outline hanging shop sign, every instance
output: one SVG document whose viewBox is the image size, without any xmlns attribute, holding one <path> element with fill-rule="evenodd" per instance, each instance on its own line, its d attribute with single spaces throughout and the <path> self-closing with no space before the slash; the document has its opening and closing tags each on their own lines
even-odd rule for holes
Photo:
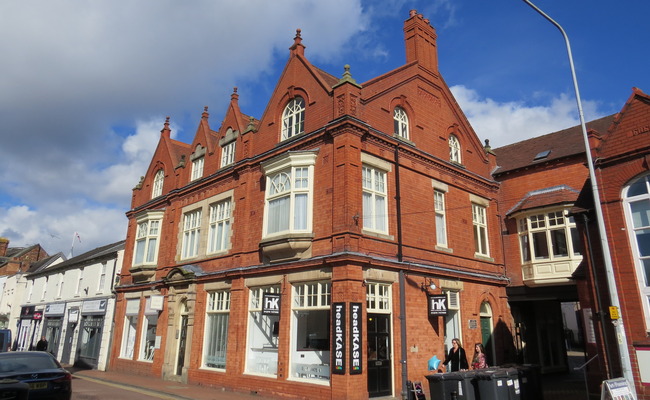
<svg viewBox="0 0 650 400">
<path fill-rule="evenodd" d="M 21 310 L 20 319 L 33 319 L 34 314 L 35 310 L 35 306 L 23 306 L 25 307 L 21 307 Z"/>
<path fill-rule="evenodd" d="M 443 316 L 447 315 L 447 296 L 443 294 L 444 295 L 428 295 L 428 316 Z"/>
<path fill-rule="evenodd" d="M 72 323 L 74 324 L 78 323 L 79 319 L 79 311 L 81 311 L 77 308 L 73 308 L 68 310 L 68 323 Z"/>
<path fill-rule="evenodd" d="M 332 337 L 334 340 L 333 346 L 334 350 L 332 353 L 332 368 L 331 373 L 345 375 L 345 366 L 346 344 L 345 340 L 346 320 L 346 304 L 343 302 L 332 303 L 332 314 L 333 318 L 332 325 Z"/>
<path fill-rule="evenodd" d="M 362 373 L 362 323 L 361 319 L 362 315 L 362 303 L 350 303 L 350 374 L 353 375 Z"/>
<path fill-rule="evenodd" d="M 272 293 L 263 293 L 262 315 L 266 315 L 279 316 L 280 314 L 280 294 Z"/>
</svg>

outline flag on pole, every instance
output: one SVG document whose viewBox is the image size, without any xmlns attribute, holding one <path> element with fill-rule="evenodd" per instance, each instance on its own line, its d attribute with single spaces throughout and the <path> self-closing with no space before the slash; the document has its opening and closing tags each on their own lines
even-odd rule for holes
<svg viewBox="0 0 650 400">
<path fill-rule="evenodd" d="M 69 259 L 73 257 L 73 252 L 75 240 L 76 238 L 81 244 L 81 238 L 79 234 L 75 230 L 73 237 L 71 247 L 71 249 L 68 257 Z"/>
</svg>

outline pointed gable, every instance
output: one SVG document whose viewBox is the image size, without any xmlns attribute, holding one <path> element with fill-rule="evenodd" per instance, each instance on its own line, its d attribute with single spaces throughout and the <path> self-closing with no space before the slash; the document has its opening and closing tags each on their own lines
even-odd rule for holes
<svg viewBox="0 0 650 400">
<path fill-rule="evenodd" d="M 596 142 L 596 155 L 601 161 L 625 155 L 626 156 L 631 156 L 650 152 L 650 96 L 637 88 L 633 88 L 632 93 L 623 107 L 613 120 L 611 125 L 608 131 L 600 137 L 600 142 Z"/>
</svg>

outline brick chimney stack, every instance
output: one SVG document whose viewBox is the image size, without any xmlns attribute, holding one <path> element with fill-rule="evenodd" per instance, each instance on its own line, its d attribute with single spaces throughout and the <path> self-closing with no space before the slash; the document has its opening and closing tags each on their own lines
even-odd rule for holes
<svg viewBox="0 0 650 400">
<path fill-rule="evenodd" d="M 5 257 L 6 255 L 9 243 L 9 239 L 2 237 L 0 237 L 0 257 Z"/>
<path fill-rule="evenodd" d="M 434 73 L 438 74 L 438 69 L 437 46 L 436 42 L 437 36 L 434 29 L 431 25 L 428 19 L 423 18 L 422 14 L 418 14 L 416 10 L 411 10 L 409 18 L 404 23 L 404 27 L 406 51 L 406 60 L 407 64 L 416 61 L 422 66 Z"/>
</svg>

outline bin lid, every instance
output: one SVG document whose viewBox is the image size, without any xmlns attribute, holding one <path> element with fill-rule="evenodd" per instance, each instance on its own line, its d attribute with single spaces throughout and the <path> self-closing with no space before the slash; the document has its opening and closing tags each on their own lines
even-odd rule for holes
<svg viewBox="0 0 650 400">
<path fill-rule="evenodd" d="M 507 372 L 503 369 L 485 369 L 487 370 L 482 370 L 478 372 L 476 376 L 478 379 L 489 380 L 503 378 L 507 378 L 508 376 Z"/>
</svg>

